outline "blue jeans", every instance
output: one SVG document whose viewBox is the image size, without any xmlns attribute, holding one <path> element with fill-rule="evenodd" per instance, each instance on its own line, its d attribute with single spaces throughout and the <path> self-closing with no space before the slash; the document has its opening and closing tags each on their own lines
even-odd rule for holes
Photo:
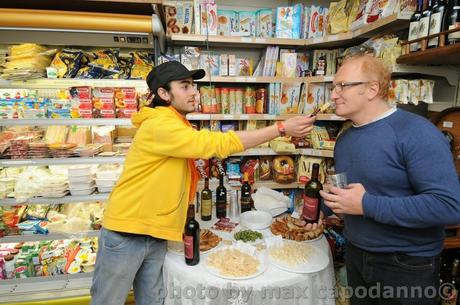
<svg viewBox="0 0 460 305">
<path fill-rule="evenodd" d="M 348 285 L 351 289 L 348 293 L 352 292 L 351 301 L 351 305 L 437 305 L 439 295 L 438 291 L 439 285 L 439 255 L 432 257 L 426 257 L 412 256 L 400 253 L 375 253 L 366 251 L 355 246 L 348 242 L 346 247 L 345 258 L 347 273 Z"/>
<path fill-rule="evenodd" d="M 133 286 L 136 305 L 160 305 L 164 303 L 162 269 L 166 252 L 166 241 L 143 235 L 115 232 L 102 227 L 98 244 L 99 244 L 95 269 L 91 290 L 91 305 L 123 305 L 132 286 Z"/>
</svg>

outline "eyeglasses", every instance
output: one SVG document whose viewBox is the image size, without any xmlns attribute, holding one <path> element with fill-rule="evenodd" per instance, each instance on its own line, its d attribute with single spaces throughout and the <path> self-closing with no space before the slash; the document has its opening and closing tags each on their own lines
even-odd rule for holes
<svg viewBox="0 0 460 305">
<path fill-rule="evenodd" d="M 371 82 L 365 82 L 362 81 L 358 82 L 343 82 L 335 84 L 332 85 L 331 92 L 332 92 L 335 90 L 336 93 L 340 93 L 342 92 L 344 88 L 351 87 L 363 84 L 369 83 Z"/>
</svg>

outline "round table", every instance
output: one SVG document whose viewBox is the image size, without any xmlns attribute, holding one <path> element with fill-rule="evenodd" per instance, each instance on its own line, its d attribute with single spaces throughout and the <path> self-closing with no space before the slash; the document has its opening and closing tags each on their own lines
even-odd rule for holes
<svg viewBox="0 0 460 305">
<path fill-rule="evenodd" d="M 327 240 L 324 236 L 320 239 L 311 243 L 329 255 L 329 265 L 321 271 L 307 274 L 301 274 L 284 271 L 270 264 L 262 275 L 253 278 L 244 280 L 229 280 L 220 278 L 209 273 L 204 267 L 206 254 L 202 254 L 198 266 L 186 266 L 183 255 L 168 252 L 164 263 L 163 274 L 166 292 L 165 305 L 260 305 L 335 305 L 334 292 L 335 281 L 332 258 Z"/>
</svg>

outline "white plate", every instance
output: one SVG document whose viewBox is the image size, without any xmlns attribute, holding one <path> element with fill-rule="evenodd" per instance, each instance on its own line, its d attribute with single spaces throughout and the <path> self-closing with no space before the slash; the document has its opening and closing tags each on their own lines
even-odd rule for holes
<svg viewBox="0 0 460 305">
<path fill-rule="evenodd" d="M 302 241 L 305 243 L 308 243 L 317 241 L 321 239 L 324 235 L 323 232 L 321 235 L 316 238 L 309 240 Z"/>
<path fill-rule="evenodd" d="M 184 254 L 184 246 L 182 242 L 170 241 L 168 241 L 167 244 L 167 248 L 168 252 L 172 253 L 176 255 L 183 256 Z M 220 243 L 215 246 L 215 247 L 205 251 L 200 251 L 200 254 L 204 254 L 208 253 L 214 249 L 218 248 L 219 247 L 221 243 Z"/>
<path fill-rule="evenodd" d="M 267 263 L 263 255 L 259 252 L 255 252 L 255 254 L 251 256 L 254 257 L 258 259 L 260 264 L 257 272 L 253 274 L 246 276 L 239 277 L 237 276 L 233 276 L 221 275 L 218 270 L 211 267 L 207 264 L 207 261 L 208 257 L 205 257 L 204 264 L 205 269 L 210 273 L 220 278 L 232 280 L 241 280 L 250 279 L 256 277 L 260 275 L 265 271 L 267 267 Z M 218 249 L 211 249 L 211 253 L 222 251 L 229 248 L 233 248 L 236 246 L 226 246 Z"/>
<path fill-rule="evenodd" d="M 318 272 L 322 270 L 327 267 L 329 263 L 329 259 L 328 255 L 324 251 L 313 245 L 309 245 L 312 249 L 312 253 L 309 258 L 308 262 L 297 265 L 289 265 L 288 263 L 276 260 L 269 254 L 268 255 L 270 263 L 279 268 L 286 271 L 296 273 L 311 273 Z M 283 242 L 295 242 L 293 241 L 289 241 L 283 240 Z"/>
<path fill-rule="evenodd" d="M 263 211 L 249 211 L 242 213 L 240 216 L 240 224 L 243 226 L 253 230 L 259 230 L 268 228 L 271 224 L 273 220 L 271 214 L 267 212 Z"/>
</svg>

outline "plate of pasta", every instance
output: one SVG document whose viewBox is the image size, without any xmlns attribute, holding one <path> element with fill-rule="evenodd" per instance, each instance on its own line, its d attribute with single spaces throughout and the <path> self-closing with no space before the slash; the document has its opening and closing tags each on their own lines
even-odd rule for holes
<svg viewBox="0 0 460 305">
<path fill-rule="evenodd" d="M 235 245 L 218 248 L 213 250 L 207 254 L 205 262 L 205 269 L 212 274 L 221 278 L 235 280 L 242 280 L 257 277 L 265 271 L 267 265 L 264 257 L 255 247 L 238 241 Z"/>
<path fill-rule="evenodd" d="M 283 241 L 268 246 L 268 255 L 270 263 L 283 270 L 296 273 L 311 273 L 320 271 L 327 267 L 329 263 L 329 258 L 327 254 L 319 248 L 310 244 L 286 240 L 281 240 Z"/>
</svg>

